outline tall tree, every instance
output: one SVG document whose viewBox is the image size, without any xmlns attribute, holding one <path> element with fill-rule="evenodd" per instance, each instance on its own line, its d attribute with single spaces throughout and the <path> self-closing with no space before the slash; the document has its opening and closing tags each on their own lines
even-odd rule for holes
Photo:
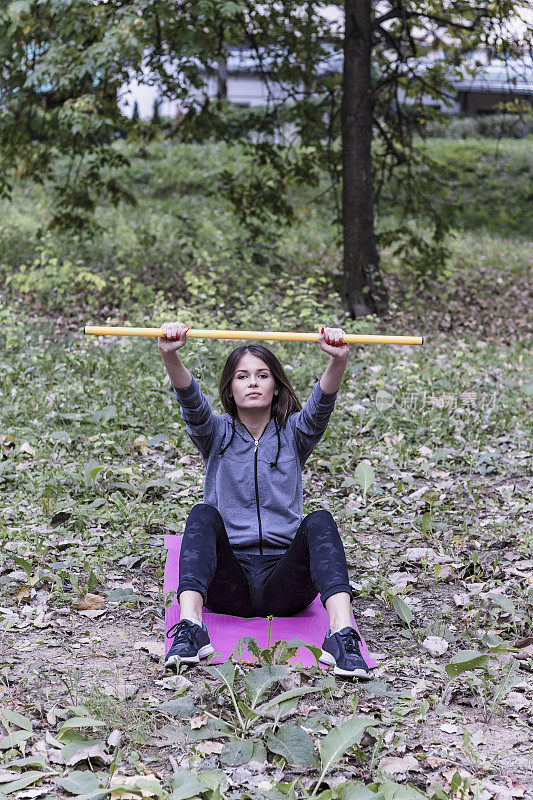
<svg viewBox="0 0 533 800">
<path fill-rule="evenodd" d="M 372 87 L 371 67 L 372 37 L 370 0 L 346 0 L 345 15 L 343 82 L 341 122 L 342 132 L 342 212 L 344 255 L 342 298 L 344 307 L 354 316 L 361 316 L 373 311 L 381 313 L 387 309 L 388 304 L 387 293 L 379 271 L 379 258 L 375 239 L 372 162 L 371 155 L 375 100 Z"/>
</svg>

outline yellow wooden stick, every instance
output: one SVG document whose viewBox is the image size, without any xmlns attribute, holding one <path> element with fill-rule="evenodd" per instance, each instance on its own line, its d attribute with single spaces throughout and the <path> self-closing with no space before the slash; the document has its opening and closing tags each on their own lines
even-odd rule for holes
<svg viewBox="0 0 533 800">
<path fill-rule="evenodd" d="M 266 341 L 286 341 L 317 342 L 319 338 L 319 333 L 280 332 L 270 331 L 241 331 L 194 329 L 187 330 L 187 338 L 212 339 L 232 339 Z M 423 337 L 415 336 L 375 335 L 369 334 L 345 334 L 344 342 L 348 344 L 389 344 L 412 345 L 424 345 Z M 162 337 L 162 330 L 157 328 L 110 327 L 84 326 L 84 334 L 91 335 L 128 336 L 145 337 Z"/>
</svg>

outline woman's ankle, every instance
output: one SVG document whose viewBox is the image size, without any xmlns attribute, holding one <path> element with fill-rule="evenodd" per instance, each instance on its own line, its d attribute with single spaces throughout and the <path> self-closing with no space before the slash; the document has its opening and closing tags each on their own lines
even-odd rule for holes
<svg viewBox="0 0 533 800">
<path fill-rule="evenodd" d="M 184 618 L 194 621 L 201 625 L 202 624 L 203 604 L 203 598 L 200 592 L 192 590 L 186 590 L 181 592 L 179 596 L 180 620 Z"/>
</svg>

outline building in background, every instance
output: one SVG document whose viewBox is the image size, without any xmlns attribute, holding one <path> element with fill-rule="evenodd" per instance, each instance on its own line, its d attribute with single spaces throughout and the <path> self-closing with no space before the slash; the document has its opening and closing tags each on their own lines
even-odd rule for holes
<svg viewBox="0 0 533 800">
<path fill-rule="evenodd" d="M 462 78 L 452 78 L 453 90 L 445 104 L 428 96 L 422 99 L 429 105 L 438 106 L 442 111 L 450 113 L 461 113 L 472 116 L 497 112 L 499 103 L 510 101 L 516 98 L 533 106 L 533 63 L 488 61 L 485 52 L 479 51 L 472 55 L 469 62 L 464 65 Z M 224 74 L 228 101 L 238 107 L 249 107 L 266 105 L 270 91 L 273 100 L 283 99 L 286 93 L 282 86 L 272 81 L 268 71 L 268 54 L 263 55 L 261 65 L 252 51 L 247 49 L 229 49 Z M 148 83 L 149 77 L 147 72 L 144 81 L 133 80 L 119 90 L 119 106 L 125 115 L 131 117 L 136 102 L 141 119 L 151 119 L 156 102 L 161 116 L 175 118 L 180 112 L 179 103 L 162 96 L 158 87 Z M 342 72 L 342 53 L 332 51 L 329 55 L 318 68 L 321 74 Z M 218 77 L 205 75 L 205 91 L 211 100 L 217 97 Z M 469 73 L 469 68 L 476 68 L 473 77 Z M 399 93 L 398 101 L 403 103 L 404 97 Z M 201 101 L 201 92 L 197 98 Z"/>
</svg>

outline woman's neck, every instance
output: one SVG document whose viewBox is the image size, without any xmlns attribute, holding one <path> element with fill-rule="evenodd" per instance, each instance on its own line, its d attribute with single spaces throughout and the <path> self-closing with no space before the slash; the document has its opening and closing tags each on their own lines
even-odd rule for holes
<svg viewBox="0 0 533 800">
<path fill-rule="evenodd" d="M 264 431 L 270 420 L 270 409 L 265 410 L 251 411 L 238 411 L 238 420 L 243 424 L 254 438 L 257 441 Z"/>
</svg>

